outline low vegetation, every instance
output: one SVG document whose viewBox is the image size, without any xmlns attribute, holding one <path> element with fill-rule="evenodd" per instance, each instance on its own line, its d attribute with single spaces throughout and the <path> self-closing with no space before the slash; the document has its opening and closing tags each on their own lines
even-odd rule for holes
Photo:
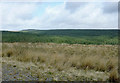
<svg viewBox="0 0 120 83">
<path fill-rule="evenodd" d="M 8 43 L 15 42 L 32 42 L 37 43 L 35 42 L 50 43 L 59 43 L 76 44 L 83 44 L 90 45 L 88 44 L 101 45 L 117 45 L 118 43 L 118 30 L 69 30 L 65 29 L 67 30 L 27 30 L 15 32 L 9 31 L 2 31 L 2 42 L 10 42 Z"/>
<path fill-rule="evenodd" d="M 54 78 L 50 80 L 54 80 L 56 81 L 60 80 L 77 80 L 81 81 L 84 80 L 91 81 L 89 80 L 98 81 L 118 81 L 118 71 L 117 73 L 118 67 L 118 45 L 89 45 L 73 44 L 69 44 L 61 43 L 63 44 L 47 43 L 3 43 L 2 48 L 2 55 L 3 59 L 12 60 L 16 61 L 23 63 L 31 63 L 35 64 L 37 68 L 33 70 L 30 69 L 30 64 L 27 68 L 27 69 L 32 71 L 33 72 L 33 76 L 36 72 L 39 79 L 40 80 L 46 80 L 49 78 Z"/>
<path fill-rule="evenodd" d="M 108 81 L 112 82 L 115 81 L 115 82 L 119 80 L 118 77 L 118 30 L 74 30 L 70 29 L 72 30 L 25 30 L 16 32 L 10 31 L 2 31 L 2 59 L 4 64 L 6 63 L 12 65 L 11 67 L 17 68 L 19 66 L 18 70 L 19 69 L 23 68 L 23 71 L 27 71 L 32 73 L 29 73 L 33 76 L 37 77 L 40 81 L 92 81 Z"/>
</svg>

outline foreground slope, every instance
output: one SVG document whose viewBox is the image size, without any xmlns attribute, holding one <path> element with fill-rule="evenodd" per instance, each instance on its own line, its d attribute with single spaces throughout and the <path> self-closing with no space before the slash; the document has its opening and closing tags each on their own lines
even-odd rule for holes
<svg viewBox="0 0 120 83">
<path fill-rule="evenodd" d="M 10 77 L 9 80 L 24 80 L 22 81 L 30 80 L 49 81 L 95 81 L 118 81 L 118 46 L 116 45 L 89 45 L 71 44 L 73 45 L 65 44 L 45 43 L 3 43 L 2 49 L 3 49 L 2 55 L 3 67 L 3 80 L 6 81 L 8 77 Z M 6 68 L 10 70 L 6 71 Z M 15 70 L 14 72 L 12 71 Z"/>
</svg>

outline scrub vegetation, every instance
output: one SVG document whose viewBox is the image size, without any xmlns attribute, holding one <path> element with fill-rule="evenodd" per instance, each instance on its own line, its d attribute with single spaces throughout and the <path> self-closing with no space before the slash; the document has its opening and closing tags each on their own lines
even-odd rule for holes
<svg viewBox="0 0 120 83">
<path fill-rule="evenodd" d="M 65 29 L 67 30 L 25 30 L 16 32 L 10 31 L 2 31 L 2 42 L 11 42 L 9 43 L 14 42 L 30 42 L 37 43 L 35 42 L 48 43 L 59 43 L 76 44 L 84 44 L 89 45 L 87 44 L 102 45 L 100 44 L 105 45 L 117 45 L 118 43 L 118 30 L 93 30 L 95 29 L 91 30 L 78 30 L 80 29 L 76 30 L 69 30 Z"/>
<path fill-rule="evenodd" d="M 12 64 L 13 60 L 15 63 L 14 65 L 21 67 L 23 66 L 24 69 L 29 71 L 33 73 L 31 74 L 37 76 L 40 81 L 45 81 L 43 80 L 50 81 L 61 81 L 68 80 L 75 81 L 73 80 L 86 81 L 118 81 L 118 71 L 117 73 L 118 67 L 118 45 L 91 45 L 73 44 L 69 44 L 61 43 L 63 44 L 47 43 L 3 43 L 2 46 L 2 53 L 3 61 L 9 61 L 9 64 L 13 65 Z M 33 68 L 32 65 L 32 64 L 34 64 Z"/>
<path fill-rule="evenodd" d="M 50 81 L 104 81 L 115 82 L 119 80 L 118 77 L 118 30 L 69 30 L 65 29 L 67 30 L 25 30 L 16 32 L 10 31 L 2 31 L 2 52 L 1 57 L 2 55 L 3 69 L 3 80 L 22 80 L 24 81 L 28 79 L 29 82 L 29 80 Z M 9 72 L 13 72 L 15 71 L 14 75 Z M 9 70 L 7 70 L 7 66 Z M 28 76 L 26 79 L 26 75 Z M 19 74 L 16 73 L 19 72 Z"/>
</svg>

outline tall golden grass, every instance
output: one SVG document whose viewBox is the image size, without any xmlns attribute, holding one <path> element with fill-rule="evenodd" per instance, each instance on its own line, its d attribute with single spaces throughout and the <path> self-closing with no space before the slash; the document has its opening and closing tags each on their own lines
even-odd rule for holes
<svg viewBox="0 0 120 83">
<path fill-rule="evenodd" d="M 24 62 L 43 63 L 47 65 L 50 65 L 57 69 L 59 71 L 60 71 L 71 68 L 72 67 L 78 69 L 84 69 L 93 70 L 97 71 L 110 72 L 110 75 L 109 80 L 118 80 L 117 72 L 116 71 L 118 68 L 118 46 L 116 45 L 85 45 L 75 44 L 71 45 L 67 44 L 62 44 L 44 43 L 4 43 L 2 46 L 2 57 L 7 57 L 20 61 Z"/>
</svg>

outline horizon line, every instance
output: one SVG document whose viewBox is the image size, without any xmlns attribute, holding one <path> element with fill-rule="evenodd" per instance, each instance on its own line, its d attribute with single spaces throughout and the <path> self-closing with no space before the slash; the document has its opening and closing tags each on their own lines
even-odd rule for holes
<svg viewBox="0 0 120 83">
<path fill-rule="evenodd" d="M 114 29 L 111 28 L 107 29 L 28 29 L 16 30 L 0 30 L 1 31 L 19 31 L 32 30 L 47 30 L 45 31 L 50 30 L 120 30 L 118 27 L 118 29 Z"/>
</svg>

